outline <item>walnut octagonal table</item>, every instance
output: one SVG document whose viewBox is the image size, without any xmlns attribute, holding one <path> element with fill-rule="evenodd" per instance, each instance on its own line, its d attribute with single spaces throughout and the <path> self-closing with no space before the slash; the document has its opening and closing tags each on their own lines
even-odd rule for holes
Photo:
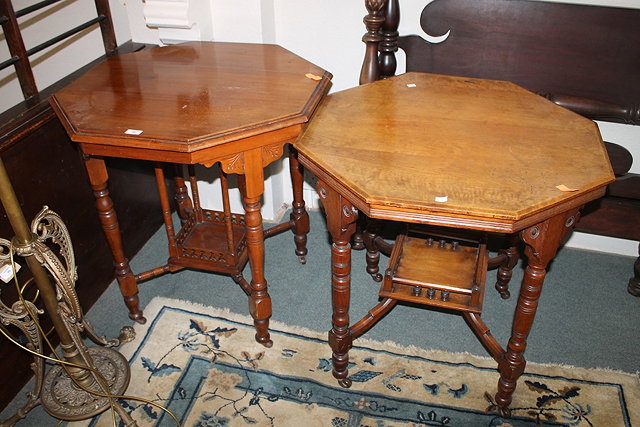
<svg viewBox="0 0 640 427">
<path fill-rule="evenodd" d="M 373 325 L 399 300 L 459 310 L 496 361 L 500 372 L 496 402 L 507 415 L 517 380 L 525 368 L 524 352 L 548 265 L 555 256 L 560 243 L 578 219 L 580 207 L 604 194 L 606 185 L 614 178 L 596 123 L 561 108 L 539 96 L 507 82 L 414 73 L 409 73 L 326 96 L 304 133 L 295 144 L 301 163 L 318 177 L 317 190 L 326 213 L 329 232 L 332 237 L 332 328 L 329 334 L 334 375 L 344 387 L 350 386 L 347 369 L 352 341 Z M 396 240 L 380 293 L 381 302 L 359 321 L 352 325 L 349 318 L 351 247 L 358 211 L 370 218 L 412 223 L 427 227 L 473 233 L 503 233 L 523 240 L 528 261 L 515 311 L 511 337 L 505 350 L 493 337 L 480 317 L 484 277 L 488 264 L 482 251 L 440 240 L 440 244 L 414 238 Z M 508 281 L 518 255 L 508 251 L 502 253 L 497 288 L 506 298 Z M 416 271 L 440 275 L 439 281 L 414 280 L 403 274 Z M 471 284 L 466 288 L 452 288 L 446 275 L 464 278 Z M 457 268 L 475 257 L 478 268 L 462 275 Z M 440 268 L 445 255 L 457 260 L 453 268 Z"/>
<path fill-rule="evenodd" d="M 268 346 L 271 342 L 268 330 L 271 307 L 264 271 L 264 237 L 289 228 L 294 230 L 297 254 L 302 258 L 306 253 L 306 234 L 310 227 L 302 196 L 302 170 L 292 148 L 290 156 L 294 198 L 291 220 L 271 232 L 263 230 L 260 208 L 264 185 L 264 167 L 282 156 L 284 144 L 293 142 L 329 87 L 331 74 L 278 46 L 240 43 L 190 42 L 185 44 L 154 48 L 108 58 L 55 95 L 50 103 L 73 141 L 77 142 L 85 157 L 85 163 L 102 226 L 113 254 L 117 279 L 131 318 L 139 322 L 145 322 L 138 300 L 138 282 L 165 273 L 187 268 L 196 268 L 230 274 L 249 296 L 249 306 L 256 328 L 256 340 Z M 134 276 L 123 252 L 119 226 L 107 187 L 108 176 L 103 157 L 129 158 L 157 162 L 156 175 L 169 244 L 169 259 L 166 265 Z M 174 230 L 161 162 L 192 166 L 220 164 L 224 213 L 200 208 L 194 174 L 190 172 L 193 201 L 188 195 L 184 177 L 176 176 L 176 201 L 183 225 L 178 234 Z M 231 215 L 226 198 L 226 174 L 238 174 L 245 215 Z M 240 273 L 248 260 L 253 279 L 249 285 Z"/>
</svg>

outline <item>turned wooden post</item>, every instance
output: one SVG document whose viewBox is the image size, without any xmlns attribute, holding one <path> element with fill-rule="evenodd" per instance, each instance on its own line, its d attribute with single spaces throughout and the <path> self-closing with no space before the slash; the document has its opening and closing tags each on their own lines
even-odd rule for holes
<svg viewBox="0 0 640 427">
<path fill-rule="evenodd" d="M 499 249 L 499 254 L 503 255 L 507 258 L 500 265 L 498 269 L 495 288 L 499 293 L 502 299 L 506 299 L 510 298 L 509 283 L 512 277 L 514 267 L 515 267 L 520 257 L 518 245 L 519 245 L 520 239 L 518 234 L 513 234 L 508 237 L 506 244 L 506 247 Z"/>
<path fill-rule="evenodd" d="M 380 220 L 372 219 L 368 219 L 366 228 L 362 234 L 363 242 L 366 249 L 366 262 L 367 266 L 366 269 L 367 273 L 371 275 L 372 279 L 377 282 L 381 282 L 383 277 L 379 272 L 380 251 L 375 242 L 376 238 L 383 228 L 383 224 Z"/>
<path fill-rule="evenodd" d="M 219 172 L 223 209 L 223 214 L 225 226 L 227 245 L 227 250 L 230 255 L 235 256 L 235 250 L 233 228 L 231 214 L 228 180 L 227 175 L 220 167 Z"/>
<path fill-rule="evenodd" d="M 349 324 L 349 317 L 351 270 L 351 246 L 349 242 L 355 230 L 355 223 L 358 217 L 358 210 L 347 200 L 324 183 L 319 180 L 316 187 L 327 216 L 327 226 L 333 241 L 331 253 L 332 288 L 332 328 L 329 334 L 329 343 L 332 349 L 333 376 L 337 379 L 340 385 L 347 388 L 351 386 L 351 381 L 348 377 L 348 367 L 349 359 L 348 352 L 352 344 L 352 336 Z"/>
<path fill-rule="evenodd" d="M 379 62 L 380 78 L 386 78 L 395 75 L 397 64 L 395 53 L 398 49 L 398 37 L 399 35 L 398 28 L 400 20 L 400 12 L 398 0 L 387 0 L 384 12 L 384 22 L 381 29 L 381 33 L 382 39 L 379 45 Z"/>
<path fill-rule="evenodd" d="M 198 183 L 197 179 L 195 175 L 195 166 L 191 164 L 187 166 L 192 197 L 193 199 L 192 201 L 193 205 L 195 221 L 198 222 L 202 222 L 204 217 L 203 216 L 203 211 L 200 202 Z"/>
<path fill-rule="evenodd" d="M 118 47 L 112 18 L 108 0 L 95 0 L 96 11 L 100 16 L 104 16 L 106 19 L 101 20 L 99 24 L 101 30 L 105 52 L 108 55 L 116 54 Z"/>
<path fill-rule="evenodd" d="M 362 65 L 359 82 L 361 84 L 369 83 L 380 79 L 380 74 L 378 52 L 379 44 L 382 40 L 382 36 L 380 33 L 380 29 L 385 19 L 382 10 L 387 0 L 365 0 L 365 5 L 367 9 L 368 13 L 363 20 L 365 24 L 367 31 L 361 40 L 366 44 L 365 57 Z"/>
<path fill-rule="evenodd" d="M 183 224 L 188 218 L 193 210 L 193 205 L 187 189 L 185 180 L 183 174 L 183 165 L 179 164 L 174 164 L 174 174 L 175 192 L 174 197 L 179 217 Z"/>
<path fill-rule="evenodd" d="M 498 364 L 500 375 L 495 399 L 501 410 L 508 416 L 513 393 L 518 379 L 524 371 L 526 364 L 524 354 L 527 344 L 527 339 L 534 321 L 548 264 L 555 257 L 558 248 L 563 238 L 574 226 L 578 218 L 578 210 L 574 209 L 551 218 L 541 223 L 528 228 L 521 232 L 521 237 L 526 245 L 525 254 L 528 260 L 513 321 L 511 336 L 505 353 Z"/>
<path fill-rule="evenodd" d="M 295 252 L 302 264 L 306 263 L 306 256 L 308 252 L 306 245 L 307 243 L 307 235 L 310 230 L 309 216 L 305 208 L 305 202 L 303 196 L 304 168 L 299 162 L 297 150 L 293 146 L 289 146 L 289 160 L 290 174 L 292 182 L 293 196 L 292 211 L 290 215 L 290 220 L 292 223 L 292 229 L 294 236 L 294 240 L 296 248 Z"/>
<path fill-rule="evenodd" d="M 176 235 L 172 217 L 171 208 L 169 201 L 168 194 L 165 181 L 165 177 L 163 167 L 160 162 L 156 162 L 155 169 L 156 183 L 158 190 L 165 228 L 169 247 L 171 252 L 175 251 L 176 239 Z M 176 253 L 170 253 L 171 256 L 176 256 Z"/>
<path fill-rule="evenodd" d="M 243 169 L 244 175 L 239 175 L 239 186 L 242 196 L 245 213 L 245 226 L 247 247 L 252 277 L 250 285 L 249 310 L 253 318 L 256 331 L 255 340 L 267 347 L 271 347 L 273 343 L 268 330 L 270 317 L 272 312 L 272 304 L 265 275 L 264 266 L 265 253 L 264 246 L 264 233 L 261 212 L 261 199 L 264 189 L 264 179 L 261 147 L 243 153 L 244 164 Z M 221 169 L 227 173 L 231 172 L 225 169 L 224 162 Z"/>
<path fill-rule="evenodd" d="M 113 202 L 109 195 L 108 186 L 108 173 L 103 159 L 91 157 L 85 157 L 85 165 L 93 192 L 96 199 L 96 207 L 102 228 L 112 252 L 116 277 L 125 303 L 129 310 L 129 318 L 143 325 L 146 321 L 139 307 L 138 288 L 136 280 L 130 268 L 128 260 L 124 254 L 120 229 L 116 213 L 113 206 Z"/>
</svg>

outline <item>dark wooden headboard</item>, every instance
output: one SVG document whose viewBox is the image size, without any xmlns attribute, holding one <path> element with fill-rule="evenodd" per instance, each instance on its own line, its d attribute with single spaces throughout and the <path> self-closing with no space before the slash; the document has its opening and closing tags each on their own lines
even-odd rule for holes
<svg viewBox="0 0 640 427">
<path fill-rule="evenodd" d="M 407 53 L 406 71 L 426 71 L 434 73 L 505 80 L 517 83 L 533 91 L 551 96 L 573 96 L 581 98 L 585 115 L 595 119 L 640 124 L 640 14 L 640 10 L 521 0 L 435 0 L 424 8 L 419 19 L 421 28 L 431 36 L 448 35 L 442 43 L 429 43 L 419 35 L 405 35 L 393 40 L 398 27 L 392 24 L 382 29 L 380 47 L 381 63 L 386 64 L 392 62 L 385 57 L 392 56 L 399 46 Z M 398 11 L 398 6 L 389 8 L 398 0 L 389 0 L 378 13 L 388 16 L 385 10 Z M 394 74 L 396 70 L 383 68 L 379 70 L 383 77 Z M 367 76 L 364 68 L 364 81 L 376 80 L 376 76 Z"/>
<path fill-rule="evenodd" d="M 430 40 L 445 40 L 431 43 L 418 35 L 398 35 L 402 0 L 364 0 L 368 13 L 364 19 L 367 31 L 363 38 L 366 49 L 360 77 L 361 85 L 396 74 L 396 53 L 400 47 L 406 54 L 406 70 L 512 81 L 586 117 L 597 120 L 640 125 L 640 9 L 635 9 L 569 4 L 529 0 L 434 0 L 426 5 L 419 16 L 401 16 L 404 21 L 418 22 Z M 640 175 L 629 172 L 633 159 L 629 150 L 608 142 L 607 148 L 617 179 L 608 188 L 607 196 L 586 208 L 577 227 L 580 231 L 640 241 Z M 629 291 L 640 296 L 640 257 L 635 264 L 635 273 L 629 284 Z"/>
<path fill-rule="evenodd" d="M 436 0 L 424 9 L 420 18 L 421 27 L 425 30 L 439 35 L 451 31 L 447 41 L 431 45 L 430 51 L 417 35 L 400 38 L 399 45 L 406 51 L 415 49 L 407 69 L 429 68 L 435 73 L 456 74 L 513 81 L 539 93 L 582 97 L 589 100 L 618 105 L 599 109 L 594 101 L 591 109 L 585 108 L 585 113 L 593 118 L 640 124 L 640 10 L 540 2 L 536 1 L 490 0 Z"/>
</svg>

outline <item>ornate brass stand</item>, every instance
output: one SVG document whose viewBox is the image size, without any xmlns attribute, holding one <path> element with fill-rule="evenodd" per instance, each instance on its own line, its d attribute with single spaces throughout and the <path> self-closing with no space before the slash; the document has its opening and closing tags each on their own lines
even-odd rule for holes
<svg viewBox="0 0 640 427">
<path fill-rule="evenodd" d="M 110 408 L 117 412 L 126 425 L 136 424 L 112 396 L 123 394 L 129 384 L 130 373 L 127 361 L 121 354 L 111 348 L 133 337 L 133 331 L 130 327 L 124 328 L 119 338 L 107 341 L 104 337 L 98 336 L 93 328 L 85 319 L 75 291 L 76 267 L 71 240 L 66 227 L 59 216 L 45 206 L 28 227 L 3 163 L 0 158 L 0 198 L 16 236 L 10 241 L 0 238 L 0 260 L 9 261 L 14 254 L 24 258 L 31 272 L 47 313 L 60 339 L 60 346 L 65 363 L 56 365 L 45 374 L 44 361 L 36 355 L 31 366 L 35 376 L 35 386 L 26 404 L 11 418 L 2 422 L 2 426 L 10 425 L 25 417 L 28 411 L 40 403 L 51 416 L 65 420 L 78 420 L 90 418 Z M 27 337 L 27 347 L 35 353 L 42 354 L 44 337 L 38 326 L 38 315 L 43 313 L 32 302 L 20 299 L 9 308 L 0 300 L 0 319 L 4 325 L 14 325 Z M 81 337 L 82 332 L 100 347 L 86 348 Z M 55 280 L 55 288 L 51 285 L 50 276 Z"/>
</svg>

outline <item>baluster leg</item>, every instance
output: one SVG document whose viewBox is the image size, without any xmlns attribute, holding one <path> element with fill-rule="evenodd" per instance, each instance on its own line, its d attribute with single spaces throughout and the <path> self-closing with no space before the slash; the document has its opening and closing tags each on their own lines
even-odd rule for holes
<svg viewBox="0 0 640 427">
<path fill-rule="evenodd" d="M 383 226 L 381 220 L 369 219 L 367 223 L 367 227 L 362 234 L 364 245 L 366 249 L 366 261 L 367 265 L 366 270 L 371 276 L 374 281 L 381 282 L 383 277 L 379 272 L 379 268 L 380 252 L 375 243 L 375 238 L 381 233 Z"/>
<path fill-rule="evenodd" d="M 368 13 L 363 20 L 367 30 L 362 39 L 366 46 L 365 53 L 365 57 L 361 69 L 359 80 L 359 84 L 364 84 L 379 80 L 380 76 L 378 47 L 383 38 L 380 34 L 380 29 L 384 22 L 383 9 L 386 3 L 382 1 L 365 1 L 365 5 Z"/>
<path fill-rule="evenodd" d="M 175 252 L 176 241 L 175 230 L 171 214 L 171 210 L 165 181 L 165 177 L 163 167 L 160 162 L 156 162 L 155 166 L 156 184 L 158 189 L 159 195 L 167 237 L 169 250 L 171 256 L 178 256 Z"/>
<path fill-rule="evenodd" d="M 245 225 L 248 255 L 252 276 L 251 285 L 251 293 L 249 297 L 249 310 L 254 320 L 256 330 L 255 340 L 267 347 L 273 346 L 268 329 L 269 325 L 269 319 L 272 313 L 272 305 L 264 272 L 264 260 L 265 256 L 264 243 L 264 235 L 261 211 L 261 199 L 264 189 L 264 178 L 261 149 L 244 152 L 244 167 L 245 175 L 239 175 L 239 185 L 242 195 L 245 214 Z"/>
<path fill-rule="evenodd" d="M 189 180 L 193 201 L 193 211 L 196 224 L 203 222 L 203 213 L 202 208 L 200 203 L 200 199 L 197 179 L 195 175 L 195 165 L 188 165 L 187 170 L 188 168 Z"/>
<path fill-rule="evenodd" d="M 116 277 L 125 303 L 129 310 L 129 318 L 143 325 L 146 321 L 139 307 L 138 289 L 137 282 L 130 268 L 128 260 L 125 256 L 117 216 L 113 206 L 113 202 L 109 195 L 108 186 L 108 173 L 104 162 L 101 158 L 85 157 L 85 165 L 96 201 L 96 207 L 101 224 L 113 257 Z"/>
<path fill-rule="evenodd" d="M 292 182 L 293 194 L 292 212 L 290 216 L 294 236 L 294 240 L 296 247 L 295 252 L 299 259 L 300 263 L 305 264 L 308 251 L 306 246 L 307 242 L 307 235 L 310 231 L 309 216 L 305 208 L 305 202 L 303 196 L 303 191 L 304 171 L 303 166 L 299 163 L 297 151 L 293 146 L 289 146 L 289 157 L 290 173 Z"/>
<path fill-rule="evenodd" d="M 499 293 L 502 299 L 508 299 L 510 296 L 509 287 L 509 283 L 513 274 L 513 270 L 519 259 L 519 252 L 518 248 L 519 238 L 518 234 L 514 234 L 508 237 L 507 247 L 499 250 L 499 253 L 506 255 L 506 260 L 499 266 L 495 288 Z"/>
<path fill-rule="evenodd" d="M 505 416 L 511 416 L 509 407 L 518 379 L 524 371 L 526 364 L 524 354 L 527 344 L 527 339 L 533 324 L 546 273 L 547 266 L 555 256 L 559 245 L 566 233 L 572 229 L 577 219 L 578 211 L 573 210 L 559 215 L 522 231 L 521 236 L 526 245 L 525 252 L 528 262 L 525 272 L 514 316 L 511 335 L 505 353 L 498 363 L 500 374 L 497 392 L 495 398 L 499 411 Z"/>
<path fill-rule="evenodd" d="M 395 54 L 398 49 L 397 41 L 399 34 L 398 30 L 400 19 L 399 0 L 387 0 L 384 9 L 384 15 L 385 19 L 380 31 L 382 38 L 379 44 L 379 57 L 380 77 L 383 78 L 394 76 L 397 68 L 397 62 Z"/>
<path fill-rule="evenodd" d="M 355 231 L 355 223 L 358 216 L 358 212 L 353 205 L 322 182 L 318 181 L 317 190 L 326 213 L 328 228 L 333 240 L 331 257 L 332 281 L 332 328 L 329 334 L 329 343 L 332 349 L 333 376 L 337 379 L 341 386 L 346 388 L 350 387 L 352 382 L 348 377 L 348 365 L 349 359 L 348 352 L 352 345 L 352 334 L 349 324 L 349 320 L 351 257 L 351 251 L 350 240 Z"/>
<path fill-rule="evenodd" d="M 175 194 L 174 198 L 177 208 L 178 215 L 183 225 L 193 211 L 193 206 L 187 190 L 186 183 L 183 174 L 183 165 L 179 164 L 174 164 L 174 172 Z"/>
<path fill-rule="evenodd" d="M 229 189 L 228 184 L 227 175 L 221 168 L 219 169 L 220 175 L 220 180 L 222 197 L 223 205 L 223 212 L 225 225 L 227 244 L 227 249 L 229 253 L 232 257 L 236 257 L 234 241 L 233 228 L 231 216 L 231 212 L 229 194 Z"/>
</svg>

